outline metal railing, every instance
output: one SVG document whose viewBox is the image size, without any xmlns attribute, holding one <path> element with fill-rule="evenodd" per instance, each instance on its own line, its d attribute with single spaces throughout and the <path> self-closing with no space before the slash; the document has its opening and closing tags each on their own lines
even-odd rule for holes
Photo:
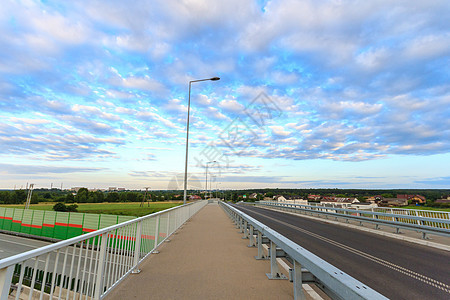
<svg viewBox="0 0 450 300">
<path fill-rule="evenodd" d="M 156 251 L 158 246 L 191 217 L 207 204 L 207 200 L 193 203 L 173 208 L 115 225 L 76 237 L 0 260 L 0 300 L 25 298 L 32 299 L 62 299 L 100 299 L 104 297 L 126 277 L 131 273 L 139 273 L 139 264 L 152 253 Z"/>
<path fill-rule="evenodd" d="M 284 257 L 291 261 L 293 267 L 290 275 L 294 290 L 294 299 L 305 299 L 302 287 L 302 283 L 315 283 L 322 287 L 327 294 L 333 299 L 388 299 L 384 296 L 315 255 L 267 226 L 228 204 L 221 202 L 220 204 L 244 235 L 250 242 L 249 246 L 257 247 L 258 251 L 257 259 L 264 259 L 263 248 L 264 243 L 270 244 L 269 252 L 269 256 L 271 268 L 271 273 L 267 274 L 269 278 L 278 279 L 283 277 L 279 270 L 276 259 L 280 257 Z"/>
<path fill-rule="evenodd" d="M 374 208 L 367 210 L 348 208 L 340 208 L 331 206 L 313 205 L 306 205 L 282 203 L 267 201 L 259 201 L 254 204 L 298 213 L 322 215 L 327 217 L 344 218 L 347 222 L 351 219 L 361 222 L 367 222 L 375 224 L 377 230 L 380 225 L 395 227 L 398 233 L 400 229 L 414 230 L 422 233 L 422 238 L 425 239 L 427 234 L 434 234 L 446 236 L 450 236 L 450 219 L 448 214 L 433 214 L 434 217 L 424 217 L 421 213 L 409 212 L 405 209 L 398 210 L 389 208 Z M 436 218 L 442 216 L 443 218 Z"/>
<path fill-rule="evenodd" d="M 450 219 L 450 212 L 444 211 L 423 210 L 417 209 L 393 208 L 395 207 L 374 207 L 369 209 L 370 211 L 387 213 L 394 214 L 402 215 L 417 216 L 429 218 L 442 219 Z M 330 207 L 329 205 L 325 205 L 318 203 L 308 203 L 309 206 L 322 207 Z M 331 205 L 332 207 L 343 208 L 340 204 Z M 360 209 L 352 207 L 350 208 L 353 209 L 363 211 L 367 211 L 367 209 Z"/>
</svg>

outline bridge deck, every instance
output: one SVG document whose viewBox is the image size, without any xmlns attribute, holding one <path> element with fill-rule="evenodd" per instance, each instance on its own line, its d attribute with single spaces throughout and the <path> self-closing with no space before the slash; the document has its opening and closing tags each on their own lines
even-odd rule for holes
<svg viewBox="0 0 450 300">
<path fill-rule="evenodd" d="M 110 299 L 205 299 L 293 299 L 293 285 L 287 280 L 269 280 L 264 273 L 270 272 L 270 265 L 267 261 L 255 260 L 256 248 L 247 248 L 248 240 L 241 239 L 242 235 L 238 231 L 222 209 L 216 204 L 209 204 L 190 220 L 171 237 L 171 241 L 162 245 L 159 254 L 154 254 L 140 265 L 141 273 L 130 275 L 105 298 Z"/>
</svg>

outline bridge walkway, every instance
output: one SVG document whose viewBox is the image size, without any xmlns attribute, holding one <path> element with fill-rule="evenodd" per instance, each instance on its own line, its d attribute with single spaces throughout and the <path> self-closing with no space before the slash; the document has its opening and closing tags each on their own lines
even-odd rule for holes
<svg viewBox="0 0 450 300">
<path fill-rule="evenodd" d="M 163 244 L 159 249 L 160 254 L 153 254 L 140 265 L 141 272 L 129 276 L 105 298 L 109 300 L 136 299 L 293 299 L 293 285 L 287 280 L 269 280 L 266 275 L 270 270 L 270 265 L 268 261 L 253 259 L 257 252 L 256 248 L 247 248 L 248 240 L 244 239 L 223 210 L 216 204 L 211 203 L 204 207 L 201 211 L 185 224 L 171 237 L 171 241 Z M 306 292 L 307 299 L 313 299 Z"/>
</svg>

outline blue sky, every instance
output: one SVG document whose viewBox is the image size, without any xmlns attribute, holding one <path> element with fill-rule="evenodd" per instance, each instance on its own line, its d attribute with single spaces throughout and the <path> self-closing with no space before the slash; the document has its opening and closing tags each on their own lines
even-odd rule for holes
<svg viewBox="0 0 450 300">
<path fill-rule="evenodd" d="M 6 1 L 0 6 L 0 188 L 12 188 L 34 183 L 36 187 L 64 186 L 149 188 L 153 189 L 182 188 L 184 165 L 188 85 L 190 80 L 219 76 L 222 80 L 192 83 L 189 170 L 192 188 L 204 188 L 205 162 L 216 160 L 209 167 L 213 188 L 227 189 L 268 187 L 315 188 L 450 188 L 450 1 L 436 1 L 260 1 L 167 1 Z"/>
</svg>

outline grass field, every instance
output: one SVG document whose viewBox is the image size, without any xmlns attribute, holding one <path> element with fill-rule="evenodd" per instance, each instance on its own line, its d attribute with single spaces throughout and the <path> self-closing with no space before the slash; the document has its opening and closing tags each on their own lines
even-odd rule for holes
<svg viewBox="0 0 450 300">
<path fill-rule="evenodd" d="M 85 213 L 106 214 L 121 215 L 136 216 L 138 217 L 170 208 L 176 206 L 180 205 L 183 203 L 175 201 L 173 202 L 151 202 L 149 207 L 147 203 L 144 203 L 144 207 L 140 207 L 141 202 L 131 202 L 109 203 L 86 203 L 78 204 L 77 212 Z M 40 203 L 30 205 L 30 209 L 39 210 L 52 210 L 55 203 Z M 24 205 L 0 205 L 1 207 L 20 208 L 24 209 Z"/>
<path fill-rule="evenodd" d="M 400 208 L 413 209 L 422 210 L 426 210 L 441 211 L 450 212 L 450 208 L 439 208 L 431 207 L 415 206 L 405 206 Z"/>
</svg>

